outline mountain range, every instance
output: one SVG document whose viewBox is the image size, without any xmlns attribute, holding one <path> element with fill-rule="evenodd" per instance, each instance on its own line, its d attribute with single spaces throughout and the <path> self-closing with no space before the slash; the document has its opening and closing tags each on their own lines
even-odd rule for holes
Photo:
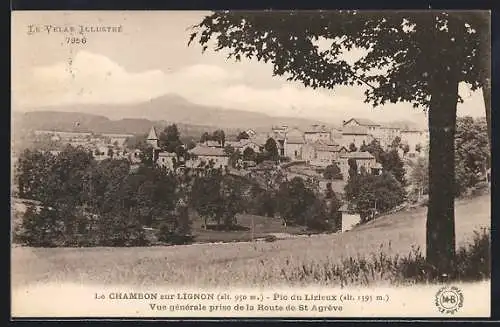
<svg viewBox="0 0 500 327">
<path fill-rule="evenodd" d="M 181 134 L 197 136 L 206 131 L 210 132 L 218 128 L 224 129 L 228 135 L 251 128 L 258 132 L 269 131 L 272 126 L 283 125 L 305 129 L 314 124 L 319 124 L 331 127 L 339 127 L 341 122 L 334 124 L 314 119 L 308 119 L 292 117 L 277 117 L 260 113 L 194 104 L 177 95 L 167 95 L 145 102 L 125 105 L 109 104 L 64 105 L 58 106 L 37 108 L 32 111 L 17 111 L 13 107 L 12 116 L 12 123 L 15 130 L 49 130 L 72 131 L 84 131 L 98 133 L 123 133 L 138 134 L 147 133 L 152 125 L 160 129 L 172 123 L 176 123 L 180 130 Z M 399 122 L 397 123 L 416 127 L 414 122 Z"/>
</svg>

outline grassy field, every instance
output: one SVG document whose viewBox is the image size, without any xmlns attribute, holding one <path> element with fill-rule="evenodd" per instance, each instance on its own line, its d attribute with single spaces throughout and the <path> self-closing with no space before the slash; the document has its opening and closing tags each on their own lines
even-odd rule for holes
<svg viewBox="0 0 500 327">
<path fill-rule="evenodd" d="M 54 283 L 75 282 L 89 285 L 107 285 L 160 286 L 177 285 L 234 286 L 257 286 L 290 284 L 285 277 L 290 272 L 298 271 L 306 265 L 327 266 L 322 264 L 338 263 L 348 257 L 366 256 L 383 253 L 389 256 L 407 255 L 415 245 L 425 252 L 425 220 L 426 208 L 419 208 L 386 216 L 342 234 L 320 235 L 268 242 L 258 242 L 215 244 L 200 244 L 181 246 L 138 248 L 68 248 L 46 249 L 16 247 L 12 249 L 11 267 L 12 287 L 16 287 L 39 283 Z M 463 245 L 471 241 L 474 230 L 490 226 L 490 194 L 456 202 L 456 224 L 457 246 Z M 313 283 L 314 280 L 301 280 L 302 284 Z"/>
</svg>

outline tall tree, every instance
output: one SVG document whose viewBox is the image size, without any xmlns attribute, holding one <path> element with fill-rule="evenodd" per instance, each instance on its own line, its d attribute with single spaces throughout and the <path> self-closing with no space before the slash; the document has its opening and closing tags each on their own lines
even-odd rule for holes
<svg viewBox="0 0 500 327">
<path fill-rule="evenodd" d="M 356 210 L 360 215 L 361 221 L 365 222 L 370 219 L 371 215 L 377 212 L 384 212 L 402 203 L 406 198 L 404 189 L 391 173 L 385 172 L 381 175 L 374 175 L 368 174 L 360 175 L 355 179 L 350 179 L 345 188 L 346 198 L 354 204 Z"/>
<path fill-rule="evenodd" d="M 402 141 L 400 136 L 396 136 L 391 143 L 391 148 L 396 149 L 400 148 L 401 144 Z"/>
<path fill-rule="evenodd" d="M 251 147 L 247 147 L 243 152 L 243 156 L 244 160 L 251 161 L 255 160 L 255 156 L 256 156 L 255 152 Z"/>
<path fill-rule="evenodd" d="M 457 104 L 461 99 L 458 93 L 459 82 L 466 82 L 474 90 L 482 88 L 485 95 L 487 121 L 490 125 L 489 101 L 490 85 L 490 14 L 485 11 L 442 11 L 421 11 L 376 12 L 370 11 L 270 12 L 216 12 L 207 16 L 197 25 L 188 42 L 197 39 L 205 51 L 212 40 L 216 41 L 214 49 L 228 51 L 230 57 L 240 60 L 242 56 L 272 63 L 274 75 L 288 75 L 289 80 L 302 82 L 305 86 L 331 88 L 337 85 L 366 85 L 366 101 L 376 106 L 388 103 L 409 102 L 428 111 L 430 136 L 429 195 L 426 256 L 428 263 L 435 267 L 433 274 L 450 272 L 455 256 L 454 190 L 454 138 Z M 342 55 L 346 51 L 354 48 L 363 49 L 363 55 L 353 63 L 347 62 Z M 322 40 L 323 48 L 318 45 L 318 40 Z"/>
<path fill-rule="evenodd" d="M 425 157 L 419 156 L 416 160 L 411 162 L 409 177 L 410 182 L 413 189 L 413 196 L 414 194 L 419 201 L 422 196 L 428 192 L 428 158 L 424 156 Z"/>
<path fill-rule="evenodd" d="M 212 140 L 212 136 L 207 132 L 205 132 L 201 135 L 200 140 L 201 141 L 199 142 L 204 143 L 208 141 Z"/>
<path fill-rule="evenodd" d="M 245 131 L 243 131 L 239 133 L 237 137 L 238 142 L 239 141 L 243 139 L 248 139 L 250 138 L 247 132 Z"/>
<path fill-rule="evenodd" d="M 276 141 L 272 138 L 268 138 L 264 146 L 264 148 L 268 155 L 270 160 L 278 160 L 279 156 L 279 152 L 278 147 Z"/>
<path fill-rule="evenodd" d="M 349 171 L 348 169 L 349 179 L 355 179 L 358 174 L 358 166 L 356 160 L 352 158 L 349 158 L 348 161 Z"/>
<path fill-rule="evenodd" d="M 340 169 L 336 163 L 334 163 L 329 165 L 325 168 L 323 175 L 323 177 L 326 179 L 343 179 L 342 174 Z"/>
<path fill-rule="evenodd" d="M 225 133 L 223 130 L 219 129 L 215 131 L 214 131 L 212 135 L 212 140 L 217 141 L 223 148 L 225 145 Z"/>
<path fill-rule="evenodd" d="M 373 155 L 375 158 L 377 162 L 381 163 L 381 158 L 385 151 L 383 149 L 379 142 L 375 139 L 368 144 L 364 147 L 359 150 L 362 151 L 366 151 Z"/>
<path fill-rule="evenodd" d="M 173 124 L 166 127 L 162 133 L 161 131 L 159 138 L 160 146 L 166 151 L 172 153 L 177 153 L 179 147 L 183 145 L 180 139 L 180 133 L 176 124 Z"/>
<path fill-rule="evenodd" d="M 316 199 L 313 191 L 307 188 L 303 179 L 299 177 L 294 177 L 294 178 L 281 184 L 277 193 L 278 211 L 286 224 L 307 225 L 307 219 L 308 217 L 307 212 L 310 206 L 312 206 Z"/>
<path fill-rule="evenodd" d="M 384 171 L 391 172 L 394 176 L 402 185 L 406 185 L 405 172 L 404 163 L 400 157 L 397 149 L 394 148 L 387 152 L 382 153 L 380 158 L 382 166 Z"/>
</svg>

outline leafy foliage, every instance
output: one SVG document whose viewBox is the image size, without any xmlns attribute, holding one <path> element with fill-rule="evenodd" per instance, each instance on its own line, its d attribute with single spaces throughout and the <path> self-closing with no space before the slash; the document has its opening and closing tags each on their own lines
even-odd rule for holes
<svg viewBox="0 0 500 327">
<path fill-rule="evenodd" d="M 383 213 L 395 207 L 403 202 L 406 197 L 404 188 L 391 173 L 385 172 L 381 175 L 361 174 L 350 178 L 345 188 L 345 193 L 346 199 L 354 205 L 356 212 L 360 214 L 361 221 L 365 222 L 371 219 L 377 213 Z"/>
<path fill-rule="evenodd" d="M 278 12 L 216 12 L 206 17 L 197 25 L 189 41 L 197 40 L 203 47 L 203 52 L 207 49 L 210 41 L 215 41 L 215 51 L 225 50 L 236 60 L 246 57 L 272 63 L 274 75 L 288 75 L 288 80 L 299 81 L 306 86 L 314 88 L 321 87 L 330 89 L 337 85 L 367 85 L 366 101 L 378 106 L 390 102 L 410 102 L 415 106 L 428 107 L 434 78 L 447 64 L 457 74 L 458 80 L 468 82 L 474 90 L 482 86 L 489 73 L 483 62 L 489 59 L 488 41 L 489 21 L 487 14 L 482 12 L 406 11 L 393 12 L 389 15 L 384 12 L 342 10 L 314 12 L 300 11 Z M 363 49 L 363 56 L 351 64 L 342 57 L 343 53 L 354 48 Z M 321 40 L 327 47 L 318 46 Z"/>
<path fill-rule="evenodd" d="M 404 164 L 402 160 L 399 155 L 397 150 L 393 148 L 388 152 L 384 152 L 380 154 L 380 158 L 383 170 L 392 174 L 398 181 L 400 183 L 404 186 L 406 184 Z"/>
<path fill-rule="evenodd" d="M 279 152 L 278 147 L 276 141 L 272 138 L 268 138 L 264 146 L 264 149 L 267 154 L 267 159 L 275 161 L 277 161 L 279 157 Z"/>
<path fill-rule="evenodd" d="M 298 177 L 294 177 L 291 181 L 282 183 L 279 188 L 277 194 L 278 210 L 287 225 L 307 225 L 308 214 L 308 210 L 315 202 L 316 198 L 313 191 L 307 188 L 302 178 Z"/>
<path fill-rule="evenodd" d="M 41 202 L 40 210 L 29 209 L 23 219 L 20 238 L 24 243 L 35 246 L 135 246 L 148 244 L 143 227 L 169 224 L 173 233 L 188 233 L 189 226 L 176 215 L 179 180 L 162 170 L 143 165 L 135 173 L 130 173 L 130 163 L 126 160 L 107 159 L 97 163 L 85 150 L 69 147 L 55 157 L 39 153 L 27 152 L 19 159 L 25 163 L 21 164 L 18 178 L 24 183 L 22 195 Z M 38 175 L 31 167 L 43 167 Z M 36 184 L 36 190 L 31 188 Z"/>
<path fill-rule="evenodd" d="M 162 149 L 170 153 L 175 153 L 179 155 L 179 152 L 183 145 L 182 141 L 180 139 L 180 133 L 176 124 L 173 124 L 168 126 L 160 133 L 159 138 L 159 144 Z"/>
<path fill-rule="evenodd" d="M 455 138 L 455 163 L 456 169 L 455 173 L 456 187 L 456 193 L 459 194 L 463 193 L 465 189 L 477 185 L 482 176 L 486 175 L 486 171 L 490 166 L 490 151 L 486 123 L 484 119 L 474 119 L 470 117 L 457 118 L 457 128 Z"/>
<path fill-rule="evenodd" d="M 251 147 L 247 147 L 243 152 L 243 159 L 247 161 L 254 161 L 256 158 L 256 154 L 254 150 Z"/>
<path fill-rule="evenodd" d="M 343 177 L 340 169 L 336 163 L 333 164 L 329 165 L 325 168 L 323 175 L 323 177 L 326 179 L 343 179 Z"/>
<path fill-rule="evenodd" d="M 239 133 L 237 137 L 238 142 L 239 141 L 243 139 L 249 139 L 250 137 L 246 131 L 243 131 Z"/>
<path fill-rule="evenodd" d="M 204 226 L 207 228 L 209 220 L 215 221 L 218 226 L 222 225 L 229 230 L 235 223 L 235 217 L 237 213 L 243 212 L 244 206 L 241 182 L 228 175 L 224 175 L 219 171 L 214 171 L 202 176 L 197 176 L 194 181 L 191 191 L 190 198 L 190 204 L 204 220 Z"/>
<path fill-rule="evenodd" d="M 377 162 L 382 163 L 382 156 L 385 152 L 380 143 L 375 139 L 368 144 L 365 144 L 360 147 L 360 151 L 364 152 L 368 152 L 374 156 Z"/>
</svg>

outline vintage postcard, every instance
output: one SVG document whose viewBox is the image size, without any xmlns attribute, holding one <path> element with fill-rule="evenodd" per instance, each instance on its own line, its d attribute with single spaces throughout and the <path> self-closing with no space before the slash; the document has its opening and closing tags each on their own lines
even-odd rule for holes
<svg viewBox="0 0 500 327">
<path fill-rule="evenodd" d="M 130 317 L 194 318 L 221 317 L 286 318 L 403 317 L 489 317 L 491 268 L 490 229 L 491 216 L 490 125 L 491 70 L 490 13 L 486 11 L 331 11 L 12 11 L 11 277 L 12 317 Z"/>
</svg>

